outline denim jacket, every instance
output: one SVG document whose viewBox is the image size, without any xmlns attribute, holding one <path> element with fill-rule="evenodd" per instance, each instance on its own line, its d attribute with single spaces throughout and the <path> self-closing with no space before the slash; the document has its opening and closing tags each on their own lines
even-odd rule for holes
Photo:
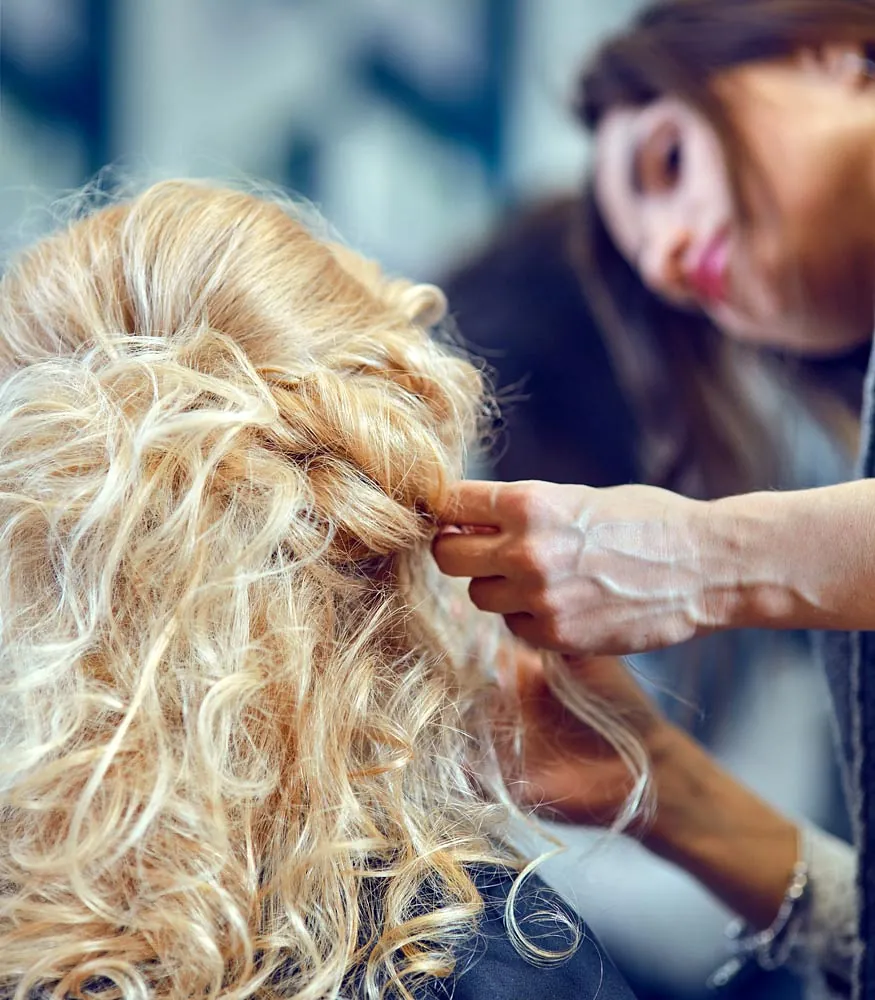
<svg viewBox="0 0 875 1000">
<path fill-rule="evenodd" d="M 825 664 L 833 700 L 838 734 L 843 752 L 846 789 L 856 844 L 859 852 L 860 939 L 861 945 L 854 986 L 854 996 L 860 1000 L 875 998 L 875 632 L 829 633 L 825 638 Z M 862 424 L 862 446 L 857 472 L 858 478 L 875 478 L 875 352 L 865 382 Z"/>
</svg>

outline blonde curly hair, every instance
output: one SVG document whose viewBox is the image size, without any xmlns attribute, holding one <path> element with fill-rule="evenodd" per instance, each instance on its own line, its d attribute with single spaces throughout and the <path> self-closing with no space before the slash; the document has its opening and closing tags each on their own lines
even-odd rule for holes
<svg viewBox="0 0 875 1000">
<path fill-rule="evenodd" d="M 291 207 L 243 192 L 170 181 L 79 219 L 18 258 L 0 282 L 0 981 L 21 999 L 39 987 L 64 996 L 333 998 L 351 979 L 370 997 L 452 972 L 456 944 L 475 931 L 483 903 L 472 876 L 478 864 L 519 864 L 501 836 L 506 813 L 491 750 L 489 649 L 495 631 L 455 600 L 451 582 L 438 578 L 429 549 L 447 485 L 463 473 L 466 444 L 475 440 L 483 393 L 477 370 L 427 334 L 445 309 L 437 289 L 388 279 L 350 251 L 312 236 Z"/>
</svg>

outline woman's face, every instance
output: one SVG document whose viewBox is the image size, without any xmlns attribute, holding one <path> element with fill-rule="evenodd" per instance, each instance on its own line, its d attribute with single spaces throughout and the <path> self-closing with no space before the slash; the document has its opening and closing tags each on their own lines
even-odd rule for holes
<svg viewBox="0 0 875 1000">
<path fill-rule="evenodd" d="M 745 201 L 743 217 L 735 203 L 727 157 L 717 133 L 702 116 L 682 101 L 667 96 L 643 108 L 616 108 L 605 117 L 596 135 L 596 196 L 607 225 L 619 249 L 653 291 L 678 307 L 702 310 L 731 337 L 812 354 L 837 354 L 870 338 L 875 317 L 875 99 L 866 83 L 864 61 L 847 47 L 778 63 L 752 64 L 725 73 L 713 83 L 740 139 L 739 186 Z"/>
</svg>

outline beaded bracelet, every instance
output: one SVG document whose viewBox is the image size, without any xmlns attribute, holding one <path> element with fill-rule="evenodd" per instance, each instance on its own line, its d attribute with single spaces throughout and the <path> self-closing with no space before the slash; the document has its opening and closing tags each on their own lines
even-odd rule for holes
<svg viewBox="0 0 875 1000">
<path fill-rule="evenodd" d="M 727 929 L 727 935 L 730 939 L 733 956 L 709 977 L 708 986 L 712 989 L 721 989 L 733 982 L 741 971 L 754 962 L 764 971 L 773 971 L 785 965 L 793 953 L 802 929 L 810 900 L 810 886 L 807 841 L 804 832 L 800 829 L 800 859 L 794 867 L 791 879 L 776 917 L 769 927 L 758 932 L 746 933 L 748 926 L 743 920 L 734 920 Z"/>
</svg>

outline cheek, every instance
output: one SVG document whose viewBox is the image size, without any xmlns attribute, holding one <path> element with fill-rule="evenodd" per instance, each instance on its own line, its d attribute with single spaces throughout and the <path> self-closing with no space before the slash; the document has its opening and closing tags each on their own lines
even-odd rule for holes
<svg viewBox="0 0 875 1000">
<path fill-rule="evenodd" d="M 846 231 L 853 220 L 848 218 L 847 179 L 841 177 L 841 170 L 825 149 L 817 149 L 803 138 L 791 141 L 783 134 L 777 137 L 773 146 L 763 150 L 760 157 L 761 173 L 751 178 L 749 187 L 752 207 L 751 238 L 754 264 L 765 282 L 772 286 L 782 299 L 783 308 L 792 308 L 805 286 L 815 279 L 829 245 L 836 246 L 836 235 Z"/>
<path fill-rule="evenodd" d="M 855 243 L 853 236 L 854 219 L 848 217 L 843 204 L 829 198 L 820 178 L 811 178 L 811 184 L 803 185 L 799 179 L 789 185 L 782 198 L 782 219 L 757 241 L 757 259 L 763 279 L 773 296 L 776 309 L 801 324 L 819 323 L 826 327 L 837 324 L 842 325 L 858 311 L 862 282 L 853 250 Z"/>
<path fill-rule="evenodd" d="M 730 300 L 714 312 L 714 321 L 732 335 L 735 330 L 743 331 L 742 339 L 750 339 L 750 331 L 755 331 L 757 327 L 773 320 L 776 315 L 785 310 L 787 304 L 781 291 L 782 286 L 780 261 L 781 257 L 780 248 L 773 234 L 765 234 L 748 230 L 738 234 L 735 239 L 730 262 Z"/>
<path fill-rule="evenodd" d="M 774 313 L 788 310 L 790 303 L 787 292 L 791 284 L 796 265 L 788 263 L 795 258 L 795 253 L 787 254 L 784 229 L 777 224 L 766 229 L 751 233 L 745 246 L 746 252 L 742 259 L 744 281 L 743 286 L 744 301 L 748 302 L 757 316 L 770 316 Z"/>
<path fill-rule="evenodd" d="M 834 244 L 837 231 L 843 228 L 842 206 L 831 202 L 823 173 L 819 176 L 811 176 L 809 171 L 788 171 L 789 177 L 780 194 L 780 224 L 783 246 L 783 269 L 791 280 L 798 281 L 811 267 L 818 268 L 818 259 L 822 257 L 830 244 Z"/>
</svg>

